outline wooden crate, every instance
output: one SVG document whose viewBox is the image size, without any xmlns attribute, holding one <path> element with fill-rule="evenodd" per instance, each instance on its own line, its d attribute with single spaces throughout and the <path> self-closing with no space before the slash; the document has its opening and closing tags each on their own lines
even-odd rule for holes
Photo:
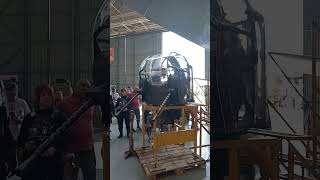
<svg viewBox="0 0 320 180">
<path fill-rule="evenodd" d="M 193 168 L 204 168 L 206 163 L 204 159 L 198 156 L 197 155 L 195 160 L 192 150 L 181 145 L 168 145 L 158 150 L 158 163 L 156 167 L 154 161 L 152 147 L 141 148 L 135 150 L 139 159 L 140 164 L 144 170 L 145 173 L 149 180 L 154 180 L 160 176 L 166 176 L 173 173 L 176 175 L 182 175 L 185 170 Z"/>
</svg>

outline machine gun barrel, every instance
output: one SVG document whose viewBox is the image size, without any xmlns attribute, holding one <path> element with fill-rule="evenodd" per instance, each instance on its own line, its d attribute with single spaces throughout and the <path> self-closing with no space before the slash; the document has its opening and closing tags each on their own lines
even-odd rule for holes
<svg viewBox="0 0 320 180">
<path fill-rule="evenodd" d="M 131 103 L 136 97 L 140 95 L 140 92 L 139 92 L 129 100 L 119 111 L 115 113 L 115 116 L 117 116 Z"/>
<path fill-rule="evenodd" d="M 171 96 L 171 92 L 170 91 L 162 103 L 157 114 L 154 116 L 153 120 L 154 122 L 157 118 L 162 112 L 164 106 L 167 101 L 170 97 Z"/>
<path fill-rule="evenodd" d="M 79 108 L 79 109 L 70 116 L 67 120 L 67 121 L 63 123 L 61 127 L 60 127 L 50 136 L 38 147 L 32 155 L 15 169 L 15 171 L 17 175 L 21 175 L 26 168 L 35 160 L 40 157 L 43 152 L 58 138 L 68 130 L 81 115 L 91 107 L 94 103 L 93 99 L 90 98 L 84 102 Z"/>
</svg>

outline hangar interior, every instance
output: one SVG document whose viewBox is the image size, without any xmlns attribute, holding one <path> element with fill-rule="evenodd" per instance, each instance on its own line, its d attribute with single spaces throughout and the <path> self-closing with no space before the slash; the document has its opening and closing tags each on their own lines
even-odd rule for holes
<svg viewBox="0 0 320 180">
<path fill-rule="evenodd" d="M 188 80 L 183 82 L 192 84 L 192 91 L 188 92 L 188 97 L 195 102 L 189 107 L 184 103 L 177 105 L 178 109 L 185 108 L 182 112 L 188 115 L 182 115 L 184 125 L 175 122 L 175 129 L 182 130 L 177 134 L 173 131 L 163 135 L 182 137 L 181 141 L 167 142 L 171 145 L 179 144 L 179 148 L 171 147 L 172 152 L 164 156 L 161 144 L 157 153 L 159 166 L 150 165 L 151 170 L 148 175 L 138 158 L 124 159 L 124 153 L 129 149 L 129 143 L 133 139 L 126 137 L 118 139 L 118 131 L 117 118 L 112 119 L 110 138 L 110 159 L 104 159 L 101 150 L 105 150 L 105 142 L 102 136 L 106 133 L 100 116 L 93 120 L 94 134 L 94 147 L 96 159 L 96 173 L 97 179 L 106 179 L 106 171 L 110 172 L 110 179 L 210 179 L 209 168 L 210 155 L 209 142 L 210 124 L 209 111 L 210 73 L 209 18 L 210 14 L 209 0 L 199 4 L 195 1 L 161 1 L 95 0 L 73 0 L 69 1 L 37 0 L 5 0 L 0 2 L 1 11 L 0 44 L 0 80 L 11 82 L 14 78 L 14 83 L 17 84 L 19 97 L 25 100 L 33 111 L 34 90 L 39 85 L 49 83 L 56 87 L 66 97 L 64 90 L 68 91 L 77 85 L 78 80 L 87 79 L 93 84 L 95 80 L 95 55 L 93 49 L 93 32 L 99 10 L 106 4 L 110 15 L 110 47 L 110 83 L 118 89 L 139 86 L 139 67 L 145 59 L 155 55 L 162 54 L 169 57 L 171 52 L 177 52 L 174 56 L 188 62 L 188 68 L 192 67 L 192 71 L 186 72 Z M 133 133 L 134 150 L 138 152 L 143 143 L 141 134 L 145 134 L 145 145 L 151 147 L 147 134 L 153 132 L 149 131 L 144 133 L 138 131 Z M 147 106 L 156 112 L 159 106 Z M 10 180 L 20 179 L 17 175 L 10 178 Z M 144 107 L 141 103 L 140 108 L 141 115 Z M 83 179 L 80 170 L 78 179 Z M 163 167 L 168 166 L 169 168 L 161 169 L 161 162 Z M 100 14 L 102 18 L 109 14 Z M 133 129 L 137 129 L 136 122 Z M 175 158 L 172 162 L 169 158 Z M 110 160 L 110 166 L 106 165 Z M 104 39 L 107 43 L 109 39 Z M 195 161 L 196 157 L 199 162 Z"/>
<path fill-rule="evenodd" d="M 103 70 L 102 74 L 109 71 L 98 65 L 110 64 L 110 74 L 100 79 L 110 79 L 109 83 L 115 90 L 140 88 L 139 92 L 142 98 L 139 108 L 141 131 L 138 130 L 136 118 L 130 113 L 133 127 L 126 137 L 120 137 L 118 130 L 118 118 L 113 117 L 110 129 L 107 134 L 100 117 L 93 120 L 94 132 L 95 167 L 97 179 L 118 179 L 208 179 L 212 178 L 221 179 L 320 179 L 319 162 L 319 76 L 319 12 L 319 2 L 315 0 L 304 1 L 300 0 L 237 1 L 231 0 L 202 1 L 190 0 L 163 0 L 159 1 L 143 0 L 73 0 L 69 1 L 35 0 L 5 0 L 0 2 L 0 80 L 5 81 L 15 79 L 14 84 L 18 84 L 18 94 L 32 107 L 35 87 L 44 83 L 62 84 L 67 87 L 75 87 L 77 81 L 84 78 L 96 82 L 95 71 Z M 99 40 L 109 45 L 104 55 L 96 56 L 92 46 L 94 26 L 98 16 L 103 20 L 109 17 L 105 12 L 111 12 L 109 21 L 104 22 L 110 33 L 110 38 Z M 213 162 L 214 175 L 209 173 L 209 160 Z M 110 155 L 107 159 L 105 153 L 110 146 Z M 213 151 L 214 158 L 210 160 L 210 149 Z M 123 107 L 114 114 L 125 111 Z M 181 62 L 187 62 L 186 69 Z M 214 99 L 210 101 L 210 91 Z M 9 179 L 19 179 L 16 175 Z M 101 57 L 110 62 L 101 61 Z M 214 140 L 210 142 L 210 133 Z M 214 33 L 210 34 L 210 26 Z M 136 157 L 126 158 L 134 154 Z M 83 179 L 80 172 L 79 179 Z"/>
<path fill-rule="evenodd" d="M 110 175 L 111 179 L 116 178 L 125 179 L 129 178 L 140 179 L 150 179 L 154 178 L 165 179 L 210 179 L 210 169 L 209 162 L 210 150 L 208 146 L 210 143 L 210 132 L 209 111 L 210 73 L 209 24 L 209 0 L 200 5 L 194 1 L 189 1 L 185 2 L 179 1 L 154 1 L 152 2 L 138 1 L 112 0 L 110 6 L 110 53 L 112 57 L 110 59 L 110 84 L 118 90 L 129 87 L 139 87 L 140 84 L 139 71 L 143 62 L 149 57 L 160 54 L 164 56 L 169 56 L 171 52 L 176 52 L 184 56 L 193 69 L 193 90 L 194 102 L 202 106 L 198 108 L 206 111 L 206 122 L 202 121 L 204 128 L 197 123 L 201 131 L 197 129 L 198 139 L 197 145 L 202 147 L 197 149 L 197 154 L 201 153 L 202 158 L 205 161 L 200 169 L 191 165 L 184 165 L 183 155 L 176 153 L 176 157 L 180 157 L 180 162 L 169 155 L 161 157 L 162 161 L 159 161 L 158 172 L 148 169 L 148 163 L 141 161 L 142 155 L 138 155 L 139 158 L 123 159 L 123 152 L 128 149 L 128 139 L 117 139 L 118 133 L 118 126 L 116 117 L 113 119 L 110 146 L 111 150 L 110 157 Z M 142 132 L 137 131 L 133 134 L 136 151 L 140 152 L 141 147 L 148 146 L 152 146 L 147 141 L 145 145 L 142 141 Z M 115 172 L 123 166 L 132 170 L 120 174 Z M 188 166 L 192 168 L 181 174 L 177 174 L 176 169 L 180 169 Z M 149 106 L 146 102 L 142 101 L 140 108 L 141 115 L 144 108 Z M 195 145 L 191 141 L 184 144 L 187 148 Z M 175 8 L 177 4 L 181 4 L 179 10 Z M 195 16 L 204 12 L 206 16 Z M 197 120 L 201 118 L 197 109 Z M 135 122 L 133 126 L 135 130 L 137 126 Z M 193 15 L 189 14 L 192 7 Z M 165 105 L 166 109 L 171 105 Z M 162 13 L 165 8 L 166 13 Z M 194 152 L 192 148 L 189 152 Z M 202 136 L 198 136 L 201 132 Z M 151 176 L 155 173 L 155 177 Z"/>
</svg>

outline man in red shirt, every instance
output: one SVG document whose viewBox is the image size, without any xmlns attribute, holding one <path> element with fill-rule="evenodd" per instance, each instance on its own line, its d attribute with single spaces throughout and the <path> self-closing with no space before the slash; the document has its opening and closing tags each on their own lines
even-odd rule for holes
<svg viewBox="0 0 320 180">
<path fill-rule="evenodd" d="M 131 110 L 133 110 L 136 118 L 137 124 L 137 130 L 141 130 L 140 125 L 140 108 L 139 110 L 140 104 L 140 98 L 138 95 L 132 102 Z M 132 98 L 138 93 L 139 89 L 138 87 L 135 87 L 133 91 L 134 92 L 129 93 L 128 95 L 130 99 Z"/>
<path fill-rule="evenodd" d="M 81 168 L 84 180 L 96 180 L 96 160 L 94 148 L 93 124 L 94 114 L 94 107 L 92 107 L 84 113 L 73 125 L 70 130 L 70 137 L 71 141 L 67 148 L 68 153 L 73 153 L 75 156 L 76 171 L 76 175 L 79 170 Z M 58 104 L 58 108 L 62 111 L 68 116 L 75 112 L 85 99 L 87 90 L 90 88 L 90 82 L 87 80 L 79 80 L 76 85 L 74 92 L 71 96 L 64 99 Z"/>
</svg>

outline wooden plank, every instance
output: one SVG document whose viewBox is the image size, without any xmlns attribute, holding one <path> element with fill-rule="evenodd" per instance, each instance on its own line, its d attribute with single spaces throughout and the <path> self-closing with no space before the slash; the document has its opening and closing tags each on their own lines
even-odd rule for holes
<svg viewBox="0 0 320 180">
<path fill-rule="evenodd" d="M 162 147 L 162 153 L 159 153 L 158 156 L 157 167 L 154 166 L 155 162 L 153 156 L 153 152 L 151 146 L 143 150 L 139 149 L 137 151 L 136 149 L 140 164 L 144 171 L 147 177 L 153 177 L 157 175 L 164 175 L 170 173 L 177 174 L 175 175 L 183 174 L 184 170 L 194 168 L 201 167 L 201 164 L 205 164 L 207 162 L 199 156 L 194 157 L 193 152 L 189 148 L 179 145 L 170 145 Z"/>
<path fill-rule="evenodd" d="M 285 133 L 281 133 L 268 130 L 262 129 L 257 129 L 251 128 L 253 129 L 249 129 L 248 132 L 249 133 L 268 136 L 279 138 L 285 139 L 289 139 L 293 140 L 293 139 L 297 140 L 302 139 L 300 140 L 305 140 L 309 139 L 309 141 L 312 137 L 308 135 L 297 135 Z"/>
<path fill-rule="evenodd" d="M 230 172 L 229 174 L 230 180 L 239 180 L 240 174 L 239 168 L 239 164 L 235 163 L 229 163 L 229 172 Z M 229 149 L 229 155 L 230 161 L 228 162 L 238 162 L 238 156 L 237 149 L 233 148 L 231 149 Z"/>
<path fill-rule="evenodd" d="M 183 175 L 184 171 L 185 170 L 181 168 L 176 170 L 175 171 L 176 175 L 180 176 Z"/>
</svg>

